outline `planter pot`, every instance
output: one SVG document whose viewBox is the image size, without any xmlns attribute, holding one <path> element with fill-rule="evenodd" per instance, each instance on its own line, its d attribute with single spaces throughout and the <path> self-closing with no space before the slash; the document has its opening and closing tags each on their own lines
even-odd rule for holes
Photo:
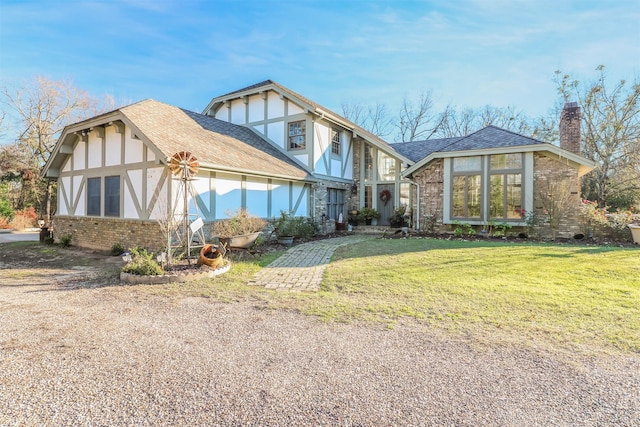
<svg viewBox="0 0 640 427">
<path fill-rule="evenodd" d="M 206 265 L 215 269 L 223 266 L 224 258 L 224 248 L 218 245 L 207 244 L 201 249 L 197 263 L 200 265 Z"/>
<path fill-rule="evenodd" d="M 336 231 L 344 231 L 346 228 L 346 223 L 342 222 L 342 223 L 337 222 L 336 225 Z"/>
<path fill-rule="evenodd" d="M 253 245 L 259 236 L 260 236 L 261 232 L 257 232 L 249 234 L 234 236 L 230 237 L 221 239 L 222 241 L 226 243 L 228 247 L 233 248 L 244 249 L 248 248 Z"/>
<path fill-rule="evenodd" d="M 278 243 L 289 246 L 290 245 L 292 245 L 294 237 L 290 236 L 278 236 L 277 239 Z"/>
<path fill-rule="evenodd" d="M 627 224 L 630 230 L 632 235 L 633 241 L 636 244 L 640 244 L 640 225 L 631 224 Z"/>
</svg>

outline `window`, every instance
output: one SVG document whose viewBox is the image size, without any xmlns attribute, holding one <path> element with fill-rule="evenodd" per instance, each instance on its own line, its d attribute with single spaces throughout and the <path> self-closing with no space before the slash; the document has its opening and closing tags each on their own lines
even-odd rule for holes
<svg viewBox="0 0 640 427">
<path fill-rule="evenodd" d="M 300 149 L 306 149 L 305 131 L 306 125 L 304 120 L 300 121 L 289 123 L 289 132 L 288 137 L 289 145 L 289 149 L 295 150 Z"/>
<path fill-rule="evenodd" d="M 120 176 L 109 176 L 105 178 L 105 208 L 104 216 L 119 217 L 120 215 Z"/>
<path fill-rule="evenodd" d="M 373 208 L 372 191 L 372 185 L 368 184 L 364 186 L 364 207 L 371 208 Z"/>
<path fill-rule="evenodd" d="M 334 189 L 328 189 L 328 202 L 327 204 L 328 218 L 333 219 L 337 221 L 341 212 L 344 219 L 344 190 Z"/>
<path fill-rule="evenodd" d="M 372 149 L 369 145 L 365 145 L 364 156 L 364 169 L 365 167 L 364 180 L 367 181 L 373 181 L 373 162 Z"/>
<path fill-rule="evenodd" d="M 492 155 L 490 161 L 490 190 L 489 211 L 491 219 L 521 219 L 522 208 L 523 204 L 522 179 L 522 156 L 519 152 L 515 154 Z"/>
<path fill-rule="evenodd" d="M 101 177 L 95 178 L 87 178 L 87 215 L 94 216 L 101 216 Z"/>
<path fill-rule="evenodd" d="M 482 183 L 481 174 L 482 164 L 480 155 L 471 157 L 462 157 L 453 159 L 452 211 L 452 217 L 456 218 L 477 219 L 481 218 Z"/>
<path fill-rule="evenodd" d="M 331 153 L 339 156 L 341 153 L 341 136 L 340 131 L 339 131 L 335 129 L 330 129 L 331 141 Z"/>
<path fill-rule="evenodd" d="M 470 218 L 479 219 L 481 215 L 481 175 L 463 175 L 463 176 L 453 176 L 453 217 L 462 218 Z"/>
<path fill-rule="evenodd" d="M 396 176 L 396 160 L 393 158 L 381 152 L 378 152 L 378 166 L 379 180 L 384 181 L 394 181 Z"/>
</svg>

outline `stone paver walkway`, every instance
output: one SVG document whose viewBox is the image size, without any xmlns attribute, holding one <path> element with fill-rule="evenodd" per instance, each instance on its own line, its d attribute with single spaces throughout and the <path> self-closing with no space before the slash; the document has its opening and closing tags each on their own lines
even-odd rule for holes
<svg viewBox="0 0 640 427">
<path fill-rule="evenodd" d="M 262 286 L 269 289 L 298 291 L 318 291 L 324 271 L 337 247 L 372 239 L 376 237 L 371 235 L 354 235 L 309 242 L 292 247 L 281 256 L 266 267 L 260 270 L 248 284 Z"/>
</svg>

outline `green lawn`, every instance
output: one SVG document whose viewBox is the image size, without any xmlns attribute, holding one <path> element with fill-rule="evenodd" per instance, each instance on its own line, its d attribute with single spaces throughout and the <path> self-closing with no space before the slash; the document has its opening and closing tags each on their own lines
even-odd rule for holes
<svg viewBox="0 0 640 427">
<path fill-rule="evenodd" d="M 412 318 L 429 325 L 482 338 L 531 343 L 535 345 L 549 344 L 572 348 L 609 347 L 624 351 L 640 352 L 640 250 L 610 247 L 453 241 L 424 239 L 382 240 L 345 247 L 337 252 L 323 283 L 323 288 L 316 301 L 305 308 L 306 312 L 337 320 L 360 319 L 393 322 L 403 318 Z"/>
<path fill-rule="evenodd" d="M 274 292 L 244 285 L 251 276 L 276 256 L 256 261 L 235 263 L 230 273 L 212 282 L 155 288 L 157 292 L 198 295 L 224 301 L 253 300 L 272 309 L 291 309 L 329 321 L 347 322 L 358 321 L 372 322 L 392 327 L 407 320 L 448 333 L 463 335 L 488 344 L 513 344 L 586 352 L 640 352 L 640 248 L 489 242 L 473 242 L 426 239 L 377 240 L 339 248 L 326 272 L 321 291 L 317 293 Z"/>
</svg>

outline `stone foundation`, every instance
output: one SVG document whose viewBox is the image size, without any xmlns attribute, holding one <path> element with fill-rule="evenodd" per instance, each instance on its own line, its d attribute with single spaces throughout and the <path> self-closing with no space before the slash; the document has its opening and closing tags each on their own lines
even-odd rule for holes
<svg viewBox="0 0 640 427">
<path fill-rule="evenodd" d="M 53 233 L 55 240 L 59 241 L 60 237 L 71 234 L 72 238 L 72 245 L 93 249 L 109 251 L 116 244 L 120 244 L 125 248 L 142 247 L 154 252 L 159 251 L 165 244 L 165 238 L 158 223 L 153 221 L 95 218 L 82 217 L 54 216 L 53 221 Z"/>
</svg>

